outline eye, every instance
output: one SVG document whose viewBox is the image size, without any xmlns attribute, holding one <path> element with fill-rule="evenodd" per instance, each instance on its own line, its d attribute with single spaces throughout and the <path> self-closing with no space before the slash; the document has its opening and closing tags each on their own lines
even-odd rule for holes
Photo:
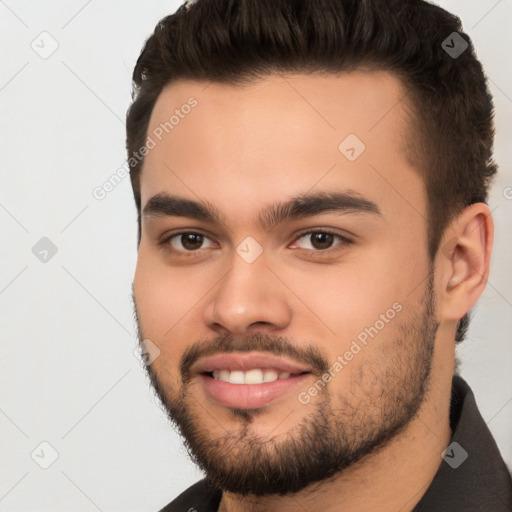
<svg viewBox="0 0 512 512">
<path fill-rule="evenodd" d="M 178 232 L 164 238 L 159 244 L 168 248 L 170 252 L 181 253 L 190 253 L 199 252 L 199 249 L 203 249 L 202 244 L 207 240 L 211 240 L 205 235 L 198 232 Z"/>
<path fill-rule="evenodd" d="M 305 243 L 301 246 L 298 248 L 306 250 L 315 254 L 329 252 L 339 245 L 343 245 L 344 246 L 352 243 L 352 241 L 343 235 L 324 230 L 320 230 L 316 231 L 310 231 L 302 233 L 297 240 L 301 240 L 304 239 Z M 341 241 L 333 247 L 332 245 L 336 238 Z M 313 249 L 310 249 L 311 245 Z"/>
</svg>

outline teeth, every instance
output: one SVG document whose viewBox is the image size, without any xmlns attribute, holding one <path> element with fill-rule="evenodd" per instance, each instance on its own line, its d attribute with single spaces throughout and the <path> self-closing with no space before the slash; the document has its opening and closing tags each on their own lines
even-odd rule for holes
<svg viewBox="0 0 512 512">
<path fill-rule="evenodd" d="M 278 379 L 278 373 L 274 370 L 265 370 L 264 374 L 263 375 L 263 382 L 270 382 L 274 381 Z"/>
<path fill-rule="evenodd" d="M 262 370 L 258 369 L 254 369 L 249 371 L 245 372 L 244 381 L 245 384 L 258 384 L 263 382 L 263 374 Z"/>
<path fill-rule="evenodd" d="M 229 382 L 233 384 L 244 384 L 244 372 L 242 371 L 231 371 L 229 379 Z"/>
<path fill-rule="evenodd" d="M 220 370 L 213 371 L 213 375 L 214 379 L 235 384 L 260 384 L 266 382 L 272 382 L 281 379 L 286 379 L 290 377 L 291 373 L 289 372 L 283 372 L 279 373 L 275 370 L 271 369 L 253 369 L 245 372 L 238 370 L 229 371 L 229 370 Z"/>
</svg>

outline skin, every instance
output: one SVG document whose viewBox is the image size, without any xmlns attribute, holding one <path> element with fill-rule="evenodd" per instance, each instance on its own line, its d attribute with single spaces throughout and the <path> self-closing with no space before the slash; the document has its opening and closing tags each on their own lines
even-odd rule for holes
<svg viewBox="0 0 512 512">
<path fill-rule="evenodd" d="M 334 76 L 277 74 L 243 87 L 182 80 L 165 87 L 153 109 L 148 134 L 193 95 L 199 104 L 148 153 L 141 177 L 142 208 L 156 193 L 165 192 L 213 204 L 226 220 L 226 225 L 178 217 L 144 216 L 133 290 L 142 337 L 151 339 L 161 352 L 150 368 L 170 395 L 180 384 L 179 361 L 189 344 L 227 334 L 239 339 L 259 333 L 285 337 L 299 348 L 313 345 L 332 365 L 364 328 L 371 325 L 397 301 L 404 309 L 328 384 L 334 407 L 349 399 L 354 406 L 379 396 L 383 383 L 381 371 L 398 353 L 392 342 L 399 334 L 400 325 L 418 316 L 430 273 L 427 246 L 427 203 L 423 180 L 403 153 L 403 134 L 408 132 L 404 92 L 398 79 L 384 71 L 356 72 Z M 312 508 L 325 511 L 410 511 L 421 498 L 442 462 L 441 454 L 450 441 L 449 409 L 457 321 L 474 305 L 484 289 L 489 272 L 493 232 L 492 216 L 486 204 L 477 203 L 464 210 L 447 228 L 435 261 L 434 297 L 437 326 L 429 389 L 417 416 L 391 441 L 330 479 L 291 495 L 254 497 L 224 493 L 219 510 L 223 512 L 271 510 L 281 512 Z M 349 189 L 376 203 L 382 215 L 324 213 L 311 218 L 289 221 L 265 231 L 257 222 L 262 206 L 310 191 L 344 191 Z M 301 421 L 306 421 L 321 397 L 313 397 L 310 407 L 300 403 L 295 392 L 266 407 L 250 421 L 251 433 L 277 443 Z M 198 381 L 190 386 L 190 406 L 196 420 L 213 439 L 226 429 L 236 437 L 248 423 L 208 397 Z M 312 256 L 311 236 L 297 237 L 306 230 L 320 231 L 324 228 L 352 238 L 355 243 L 346 245 L 335 237 L 330 254 Z M 174 230 L 206 233 L 201 252 L 187 255 L 179 236 L 174 238 L 174 253 L 156 243 Z M 352 132 L 367 145 L 365 151 L 352 163 L 338 149 L 339 143 Z M 263 253 L 250 265 L 236 253 L 237 246 L 250 235 L 262 246 Z M 312 376 L 303 389 L 308 389 L 316 378 Z M 368 407 L 369 414 L 377 414 L 378 408 Z"/>
</svg>

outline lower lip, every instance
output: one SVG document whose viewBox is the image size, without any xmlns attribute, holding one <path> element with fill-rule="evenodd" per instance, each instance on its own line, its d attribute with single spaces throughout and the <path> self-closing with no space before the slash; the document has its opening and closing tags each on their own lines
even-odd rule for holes
<svg viewBox="0 0 512 512">
<path fill-rule="evenodd" d="M 247 409 L 256 408 L 260 408 L 280 398 L 290 392 L 301 384 L 305 380 L 312 374 L 305 374 L 295 375 L 285 379 L 279 379 L 275 381 L 258 384 L 234 384 L 215 379 L 209 375 L 201 374 L 200 377 L 205 387 L 207 393 L 218 403 L 226 407 Z"/>
</svg>

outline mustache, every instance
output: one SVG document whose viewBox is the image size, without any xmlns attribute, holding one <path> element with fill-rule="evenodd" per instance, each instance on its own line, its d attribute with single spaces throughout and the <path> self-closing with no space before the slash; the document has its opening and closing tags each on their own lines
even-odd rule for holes
<svg viewBox="0 0 512 512">
<path fill-rule="evenodd" d="M 190 369 L 200 358 L 222 353 L 241 352 L 265 352 L 277 356 L 286 356 L 300 363 L 307 363 L 311 368 L 313 373 L 319 375 L 326 373 L 329 367 L 327 360 L 315 346 L 299 347 L 281 336 L 271 336 L 267 334 L 260 333 L 242 338 L 236 338 L 228 334 L 219 336 L 209 341 L 198 341 L 187 347 L 180 360 L 180 372 L 184 383 L 189 382 L 192 376 Z"/>
</svg>

